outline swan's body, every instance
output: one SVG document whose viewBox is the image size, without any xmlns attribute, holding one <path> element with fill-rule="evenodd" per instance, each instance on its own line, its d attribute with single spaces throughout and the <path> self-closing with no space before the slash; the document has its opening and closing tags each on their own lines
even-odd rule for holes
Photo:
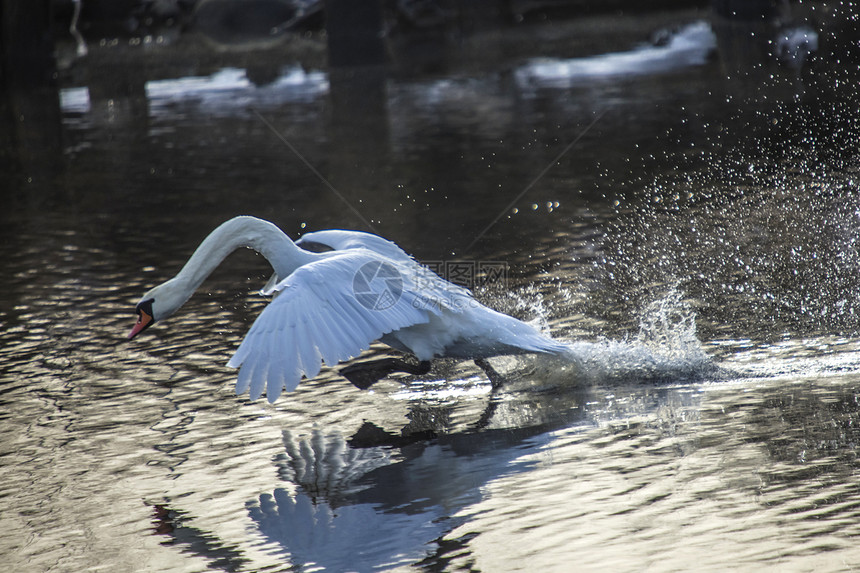
<svg viewBox="0 0 860 573">
<path fill-rule="evenodd" d="M 469 290 L 444 280 L 427 268 L 421 265 L 394 243 L 371 233 L 342 230 L 324 230 L 305 234 L 296 244 L 300 246 L 308 244 L 319 244 L 340 252 L 348 252 L 365 249 L 383 256 L 388 260 L 401 262 L 421 285 L 438 285 L 444 290 L 447 301 L 442 312 L 429 316 L 429 321 L 385 335 L 381 340 L 392 347 L 415 354 L 419 360 L 429 360 L 435 357 L 447 357 L 471 359 L 529 352 L 565 354 L 570 347 L 543 335 L 533 327 L 519 320 L 491 309 L 476 301 Z"/>
<path fill-rule="evenodd" d="M 336 250 L 317 254 L 300 248 L 272 223 L 251 217 L 236 217 L 219 226 L 206 238 L 176 276 L 146 293 L 137 305 L 138 321 L 128 338 L 132 338 L 159 319 L 166 318 L 179 309 L 221 261 L 236 248 L 249 247 L 266 256 L 280 280 L 269 289 L 275 296 L 256 320 L 228 365 L 239 369 L 236 391 L 238 395 L 249 389 L 252 400 L 260 397 L 265 389 L 269 401 L 273 403 L 284 388 L 291 392 L 304 376 L 311 378 L 319 374 L 323 360 L 328 367 L 357 356 L 378 339 L 423 361 L 445 356 L 478 359 L 505 354 L 532 352 L 564 354 L 569 347 L 543 335 L 529 325 L 481 305 L 464 289 L 445 281 L 417 263 L 397 246 L 375 235 L 350 231 L 323 231 L 306 235 L 304 240 L 325 244 Z"/>
</svg>

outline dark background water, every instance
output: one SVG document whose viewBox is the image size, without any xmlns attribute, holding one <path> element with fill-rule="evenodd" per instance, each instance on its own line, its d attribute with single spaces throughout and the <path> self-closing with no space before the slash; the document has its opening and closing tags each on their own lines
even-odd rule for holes
<svg viewBox="0 0 860 573">
<path fill-rule="evenodd" d="M 776 20 L 730 21 L 706 9 L 528 19 L 520 25 L 435 37 L 392 37 L 389 64 L 370 68 L 329 68 L 322 37 L 313 33 L 255 46 L 217 45 L 197 34 L 92 40 L 86 58 L 75 59 L 75 44 L 60 42 L 55 88 L 7 91 L 0 110 L 4 209 L 0 216 L 0 370 L 3 554 L 16 571 L 287 570 L 317 565 L 331 571 L 412 568 L 431 570 L 606 569 L 766 568 L 848 570 L 857 562 L 857 395 L 860 372 L 857 248 L 857 65 L 842 34 L 851 6 L 803 3 Z M 292 236 L 322 228 L 374 229 L 423 261 L 504 261 L 506 281 L 477 289 L 480 300 L 586 346 L 592 357 L 585 370 L 533 357 L 493 361 L 510 382 L 498 396 L 472 363 L 440 360 L 428 376 L 385 381 L 371 392 L 359 392 L 330 368 L 272 406 L 232 395 L 234 372 L 223 366 L 266 300 L 255 294 L 269 275 L 265 260 L 247 251 L 231 255 L 180 313 L 131 343 L 125 341 L 139 294 L 172 275 L 213 227 L 238 213 L 268 218 Z M 804 61 L 774 55 L 779 37 L 797 28 L 818 31 L 819 50 Z M 671 41 L 692 33 L 689 51 Z"/>
</svg>

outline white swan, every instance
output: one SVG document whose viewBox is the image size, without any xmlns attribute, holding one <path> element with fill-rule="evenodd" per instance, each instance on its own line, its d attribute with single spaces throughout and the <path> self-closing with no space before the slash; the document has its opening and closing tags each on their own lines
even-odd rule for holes
<svg viewBox="0 0 860 573">
<path fill-rule="evenodd" d="M 274 402 L 283 390 L 293 391 L 303 377 L 312 378 L 319 373 L 323 361 L 328 367 L 357 356 L 378 338 L 393 347 L 414 354 L 421 362 L 444 356 L 475 359 L 528 352 L 565 354 L 569 348 L 522 322 L 481 305 L 464 289 L 445 281 L 417 263 L 393 243 L 371 234 L 348 231 L 326 231 L 307 234 L 304 240 L 346 248 L 318 254 L 301 249 L 273 223 L 241 215 L 222 224 L 208 235 L 176 276 L 146 293 L 136 305 L 138 320 L 127 338 L 131 339 L 157 321 L 170 316 L 184 304 L 203 281 L 226 256 L 239 247 L 251 247 L 268 259 L 280 281 L 269 289 L 275 296 L 257 319 L 227 365 L 239 369 L 236 387 L 237 395 L 249 390 L 251 399 L 258 399 L 265 390 L 269 402 Z"/>
</svg>

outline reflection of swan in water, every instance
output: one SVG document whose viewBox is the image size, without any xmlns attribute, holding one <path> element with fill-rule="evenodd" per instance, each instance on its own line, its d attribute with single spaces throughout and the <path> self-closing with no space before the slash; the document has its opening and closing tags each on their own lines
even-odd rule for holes
<svg viewBox="0 0 860 573">
<path fill-rule="evenodd" d="M 286 429 L 282 434 L 286 453 L 276 459 L 279 470 L 279 476 L 286 481 L 300 485 L 312 499 L 322 498 L 331 499 L 346 494 L 358 479 L 375 468 L 391 463 L 391 449 L 381 447 L 353 448 L 339 435 L 329 436 L 315 429 L 310 437 L 298 438 Z"/>
<path fill-rule="evenodd" d="M 247 505 L 248 513 L 263 535 L 283 548 L 296 566 L 315 565 L 330 571 L 374 571 L 413 563 L 434 554 L 438 540 L 468 518 L 453 515 L 482 500 L 481 486 L 502 475 L 527 470 L 533 462 L 516 460 L 539 450 L 545 439 L 546 426 L 522 430 L 496 430 L 442 437 L 431 442 L 416 442 L 399 450 L 402 460 L 392 463 L 391 447 L 379 446 L 357 450 L 349 447 L 343 437 L 314 434 L 306 443 L 285 437 L 289 445 L 285 462 L 292 468 L 314 469 L 296 474 L 300 490 L 291 495 L 285 488 L 276 488 L 272 494 L 263 494 Z M 321 483 L 328 484 L 326 491 L 317 486 Z M 358 464 L 350 469 L 349 460 Z"/>
<path fill-rule="evenodd" d="M 272 223 L 251 217 L 236 217 L 219 226 L 207 237 L 175 277 L 147 292 L 137 304 L 138 321 L 129 335 L 131 339 L 152 324 L 175 313 L 225 257 L 241 246 L 251 247 L 267 257 L 280 281 L 268 289 L 276 296 L 256 320 L 228 365 L 240 368 L 236 389 L 239 394 L 249 389 L 252 400 L 260 397 L 264 391 L 272 403 L 284 389 L 293 390 L 304 375 L 310 379 L 318 374 L 323 360 L 329 367 L 358 355 L 377 339 L 416 356 L 423 363 L 435 357 L 481 359 L 491 356 L 532 352 L 564 355 L 569 347 L 540 333 L 532 326 L 479 304 L 468 291 L 438 277 L 400 251 L 357 248 L 315 254 L 300 248 Z M 415 373 L 429 369 L 428 362 Z"/>
<path fill-rule="evenodd" d="M 508 421 L 527 426 L 437 435 L 433 440 L 421 439 L 435 427 L 428 418 L 446 417 L 438 412 L 432 417 L 413 410 L 409 433 L 391 434 L 367 422 L 349 439 L 338 434 L 326 435 L 318 431 L 300 438 L 285 430 L 284 435 L 285 453 L 276 459 L 279 476 L 298 488 L 278 488 L 246 504 L 248 513 L 265 537 L 282 547 L 296 566 L 315 565 L 327 571 L 374 571 L 415 563 L 440 550 L 437 542 L 469 517 L 457 515 L 483 499 L 482 486 L 504 475 L 528 470 L 535 462 L 528 455 L 538 453 L 550 440 L 552 430 L 583 421 L 584 411 L 580 406 L 592 401 L 588 388 L 573 388 L 555 394 L 539 412 L 539 417 L 531 417 L 534 411 L 513 407 L 512 414 L 522 416 Z M 432 407 L 416 404 L 418 410 Z"/>
<path fill-rule="evenodd" d="M 369 436 L 367 424 L 351 438 L 317 433 L 300 438 L 285 432 L 286 453 L 278 458 L 279 475 L 291 483 L 246 503 L 248 513 L 266 539 L 282 548 L 296 567 L 315 565 L 327 571 L 373 571 L 411 564 L 444 552 L 442 541 L 455 529 L 468 522 L 477 505 L 484 499 L 487 485 L 505 476 L 530 471 L 536 464 L 550 463 L 558 430 L 563 435 L 593 427 L 595 422 L 642 416 L 661 410 L 666 414 L 698 408 L 701 393 L 670 389 L 636 390 L 635 399 L 621 400 L 592 388 L 565 388 L 542 397 L 522 396 L 527 401 L 537 400 L 533 407 L 514 401 L 506 418 L 513 427 L 439 435 L 432 440 L 410 439 L 409 435 L 389 434 L 376 427 L 376 436 Z M 413 430 L 418 434 L 425 428 L 417 425 Z M 356 444 L 365 442 L 373 445 L 361 448 Z"/>
<path fill-rule="evenodd" d="M 419 561 L 432 551 L 430 544 L 452 528 L 444 519 L 445 515 L 441 507 L 415 514 L 404 512 L 385 514 L 369 504 L 356 504 L 334 508 L 324 501 L 315 503 L 304 492 L 291 496 L 284 488 L 276 488 L 272 494 L 262 494 L 258 500 L 248 504 L 249 515 L 256 523 L 261 533 L 287 550 L 294 565 L 315 565 L 327 571 L 354 571 L 358 572 L 382 570 Z"/>
<path fill-rule="evenodd" d="M 409 429 L 394 434 L 367 423 L 346 440 L 342 435 L 317 432 L 303 436 L 284 432 L 285 450 L 274 458 L 280 482 L 247 493 L 244 504 L 232 507 L 206 495 L 201 506 L 182 496 L 155 500 L 153 525 L 157 532 L 170 537 L 170 543 L 185 553 L 207 559 L 211 569 L 240 570 L 302 570 L 355 571 L 385 570 L 421 561 L 425 569 L 440 570 L 453 551 L 468 551 L 468 540 L 474 534 L 457 535 L 479 510 L 496 480 L 552 463 L 554 452 L 580 433 L 614 420 L 694 418 L 703 393 L 685 388 L 660 388 L 638 384 L 626 387 L 561 387 L 550 393 L 526 393 L 510 395 L 500 407 L 500 419 L 508 427 L 438 435 L 432 439 L 421 439 L 429 428 L 445 432 L 432 418 L 452 418 L 423 403 L 415 404 Z M 237 483 L 245 473 L 228 469 L 216 479 Z M 240 514 L 246 515 L 250 524 L 235 529 Z M 212 529 L 213 520 L 231 527 Z"/>
</svg>

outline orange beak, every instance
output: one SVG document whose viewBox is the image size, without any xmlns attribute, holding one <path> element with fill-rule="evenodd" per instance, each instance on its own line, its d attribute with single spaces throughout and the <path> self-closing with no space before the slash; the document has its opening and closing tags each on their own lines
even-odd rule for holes
<svg viewBox="0 0 860 573">
<path fill-rule="evenodd" d="M 128 340 L 132 339 L 138 334 L 144 330 L 154 322 L 153 317 L 144 310 L 139 309 L 138 312 L 139 317 L 137 322 L 131 331 L 128 336 Z"/>
</svg>

